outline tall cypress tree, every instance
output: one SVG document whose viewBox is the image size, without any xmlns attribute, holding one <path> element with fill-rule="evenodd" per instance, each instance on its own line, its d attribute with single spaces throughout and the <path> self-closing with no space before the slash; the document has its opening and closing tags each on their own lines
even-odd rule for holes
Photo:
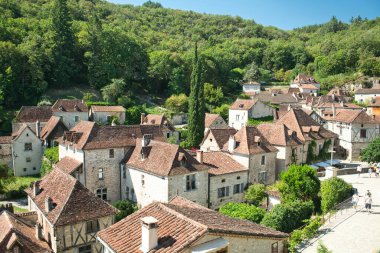
<svg viewBox="0 0 380 253">
<path fill-rule="evenodd" d="M 202 78 L 203 75 L 202 70 L 202 65 L 201 61 L 198 56 L 197 42 L 196 42 L 193 64 L 193 68 L 191 78 L 191 83 L 189 101 L 189 109 L 188 132 L 188 145 L 192 147 L 198 147 L 203 138 L 205 125 L 204 126 L 205 114 L 204 86 Z"/>
<path fill-rule="evenodd" d="M 55 85 L 59 87 L 63 87 L 70 84 L 72 76 L 75 74 L 74 59 L 75 37 L 71 27 L 71 20 L 69 11 L 67 5 L 67 0 L 55 0 L 52 12 L 53 49 L 54 63 L 52 67 L 52 81 Z"/>
</svg>

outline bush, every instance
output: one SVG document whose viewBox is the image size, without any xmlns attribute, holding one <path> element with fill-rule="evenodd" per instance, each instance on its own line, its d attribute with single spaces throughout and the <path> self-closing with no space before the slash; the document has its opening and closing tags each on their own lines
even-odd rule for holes
<svg viewBox="0 0 380 253">
<path fill-rule="evenodd" d="M 105 86 L 101 89 L 103 98 L 106 101 L 110 103 L 114 103 L 116 102 L 118 98 L 122 96 L 126 88 L 126 84 L 123 79 L 112 79 L 110 84 L 106 86 Z"/>
<path fill-rule="evenodd" d="M 167 109 L 177 113 L 183 112 L 187 112 L 188 108 L 188 97 L 184 94 L 181 94 L 177 95 L 173 95 L 168 98 L 165 102 L 165 106 Z"/>
<path fill-rule="evenodd" d="M 328 250 L 328 248 L 320 241 L 318 245 L 317 252 L 318 253 L 332 253 L 332 251 Z"/>
<path fill-rule="evenodd" d="M 59 160 L 59 153 L 58 146 L 55 147 L 47 148 L 46 147 L 44 154 L 45 157 L 52 163 L 57 163 Z"/>
<path fill-rule="evenodd" d="M 143 106 L 134 106 L 127 109 L 126 108 L 126 112 L 125 119 L 126 117 L 125 124 L 127 125 L 140 124 L 141 118 L 141 113 L 145 113 L 145 110 Z"/>
<path fill-rule="evenodd" d="M 244 203 L 234 203 L 230 202 L 232 203 L 228 203 L 220 208 L 219 212 L 230 217 L 235 218 L 247 220 L 257 223 L 260 223 L 263 218 L 265 214 L 265 210 L 261 208 L 251 205 Z"/>
<path fill-rule="evenodd" d="M 295 201 L 290 203 L 280 204 L 276 205 L 270 212 L 266 213 L 261 223 L 264 225 L 280 231 L 288 233 L 300 227 L 304 224 L 304 220 L 309 219 L 314 209 L 312 201 L 305 202 Z"/>
<path fill-rule="evenodd" d="M 307 240 L 312 238 L 317 234 L 318 230 L 322 224 L 321 222 L 321 218 L 319 216 L 309 221 L 309 224 L 302 229 L 297 229 L 293 231 L 289 239 L 289 248 L 290 252 L 297 252 L 296 249 L 297 247 L 302 241 Z"/>
<path fill-rule="evenodd" d="M 376 162 L 380 161 L 380 138 L 377 138 L 371 142 L 366 148 L 362 150 L 361 154 L 361 158 L 363 161 L 370 162 Z"/>
<path fill-rule="evenodd" d="M 228 104 L 224 104 L 219 107 L 217 107 L 211 111 L 213 112 L 211 113 L 219 114 L 224 120 L 228 120 L 229 106 Z"/>
<path fill-rule="evenodd" d="M 115 203 L 114 206 L 116 208 L 119 210 L 119 214 L 118 212 L 115 217 L 116 221 L 117 222 L 121 220 L 131 214 L 138 210 L 137 205 L 134 203 L 128 200 L 120 200 Z"/>
<path fill-rule="evenodd" d="M 347 183 L 343 180 L 339 178 L 334 177 L 329 179 L 322 182 L 321 189 L 321 196 L 322 200 L 321 204 L 323 213 L 327 213 L 329 211 L 337 204 L 350 197 L 352 190 L 352 185 L 351 185 Z"/>
<path fill-rule="evenodd" d="M 245 193 L 245 200 L 249 203 L 253 205 L 258 206 L 262 203 L 262 201 L 267 195 L 265 191 L 265 186 L 262 184 L 256 184 L 249 186 L 249 187 Z"/>
</svg>

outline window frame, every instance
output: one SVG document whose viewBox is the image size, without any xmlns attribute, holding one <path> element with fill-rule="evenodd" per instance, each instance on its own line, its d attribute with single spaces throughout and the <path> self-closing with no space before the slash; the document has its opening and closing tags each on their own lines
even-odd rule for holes
<svg viewBox="0 0 380 253">
<path fill-rule="evenodd" d="M 230 197 L 229 196 L 229 186 L 226 186 L 218 188 L 218 198 Z"/>
<path fill-rule="evenodd" d="M 99 168 L 98 171 L 98 180 L 104 180 L 104 175 L 105 173 L 104 168 Z"/>
<path fill-rule="evenodd" d="M 109 158 L 114 158 L 115 156 L 115 150 L 113 149 L 109 149 Z"/>
<path fill-rule="evenodd" d="M 100 198 L 105 201 L 107 201 L 107 188 L 99 188 L 97 189 L 96 190 L 96 196 Z"/>
<path fill-rule="evenodd" d="M 186 191 L 192 191 L 197 189 L 196 184 L 196 174 L 189 174 L 191 175 L 186 175 Z"/>
<path fill-rule="evenodd" d="M 99 222 L 96 218 L 96 220 L 92 220 L 86 221 L 86 234 L 95 233 L 97 233 L 100 229 Z"/>
<path fill-rule="evenodd" d="M 74 122 L 79 122 L 80 120 L 80 119 L 79 115 L 74 115 Z"/>
<path fill-rule="evenodd" d="M 261 157 L 261 163 L 260 161 L 261 165 L 266 165 L 266 157 L 267 156 L 263 155 Z"/>
<path fill-rule="evenodd" d="M 30 142 L 26 142 L 28 143 L 24 143 L 24 151 L 33 151 L 33 144 Z"/>
<path fill-rule="evenodd" d="M 360 138 L 365 139 L 367 138 L 367 129 L 360 129 Z"/>
</svg>

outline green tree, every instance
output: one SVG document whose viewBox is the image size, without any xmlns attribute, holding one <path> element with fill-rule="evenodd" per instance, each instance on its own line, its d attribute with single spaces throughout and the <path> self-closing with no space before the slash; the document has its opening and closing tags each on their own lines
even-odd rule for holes
<svg viewBox="0 0 380 253">
<path fill-rule="evenodd" d="M 0 194 L 1 194 L 5 193 L 6 187 L 9 183 L 14 181 L 13 172 L 11 168 L 5 164 L 0 163 Z"/>
<path fill-rule="evenodd" d="M 248 65 L 247 69 L 244 75 L 244 81 L 248 82 L 259 81 L 260 81 L 260 74 L 259 67 L 255 64 L 257 63 L 253 62 L 249 65 Z"/>
<path fill-rule="evenodd" d="M 47 174 L 52 171 L 53 167 L 53 165 L 57 163 L 59 160 L 59 153 L 58 146 L 55 147 L 47 148 L 46 148 L 44 152 L 43 160 L 41 166 L 41 175 L 43 176 Z"/>
<path fill-rule="evenodd" d="M 110 84 L 102 88 L 102 95 L 104 100 L 110 103 L 115 103 L 119 97 L 120 97 L 124 94 L 126 87 L 126 85 L 123 79 L 112 79 Z"/>
<path fill-rule="evenodd" d="M 352 191 L 352 185 L 346 183 L 343 179 L 334 177 L 329 179 L 322 182 L 321 187 L 321 206 L 323 213 L 327 213 L 329 211 L 337 204 L 348 198 L 351 195 Z"/>
<path fill-rule="evenodd" d="M 212 110 L 212 113 L 219 114 L 224 120 L 228 120 L 229 107 L 231 107 L 227 104 L 224 104 Z"/>
<path fill-rule="evenodd" d="M 189 109 L 188 130 L 189 132 L 187 142 L 191 147 L 197 147 L 203 139 L 205 124 L 204 126 L 205 114 L 204 86 L 202 78 L 202 66 L 201 59 L 198 58 L 198 52 L 197 45 L 196 43 L 193 64 L 193 68 L 191 82 L 191 90 L 189 98 Z"/>
<path fill-rule="evenodd" d="M 52 20 L 53 42 L 52 49 L 53 53 L 54 63 L 52 67 L 52 82 L 57 86 L 61 88 L 71 84 L 72 78 L 75 75 L 76 69 L 74 65 L 75 37 L 71 25 L 72 22 L 70 13 L 67 4 L 67 0 L 54 0 L 52 12 Z"/>
<path fill-rule="evenodd" d="M 188 108 L 188 97 L 184 94 L 181 94 L 177 95 L 173 95 L 168 98 L 165 102 L 165 107 L 170 110 L 177 113 L 183 112 L 187 112 Z"/>
<path fill-rule="evenodd" d="M 231 202 L 226 204 L 219 209 L 219 212 L 230 217 L 235 218 L 247 220 L 257 223 L 260 223 L 263 218 L 265 214 L 265 210 L 261 208 L 251 205 L 244 203 L 233 203 Z"/>
<path fill-rule="evenodd" d="M 116 223 L 117 222 L 128 216 L 138 210 L 137 205 L 134 203 L 128 200 L 119 200 L 121 201 L 117 201 L 114 205 L 114 207 L 118 209 L 120 211 L 116 214 L 115 218 Z"/>
<path fill-rule="evenodd" d="M 224 96 L 221 87 L 215 87 L 211 84 L 209 83 L 205 83 L 204 86 L 204 92 L 205 102 L 210 105 L 217 106 L 219 105 Z"/>
<path fill-rule="evenodd" d="M 265 197 L 267 197 L 267 195 L 265 191 L 265 185 L 261 184 L 254 184 L 250 186 L 249 187 L 245 193 L 245 200 L 249 203 L 256 206 L 259 206 L 262 202 Z"/>
<path fill-rule="evenodd" d="M 376 138 L 365 148 L 362 150 L 361 155 L 361 159 L 362 161 L 371 162 L 376 162 L 380 161 L 380 138 Z"/>
<path fill-rule="evenodd" d="M 141 115 L 142 113 L 146 113 L 145 109 L 143 106 L 137 105 L 138 106 L 133 106 L 126 109 L 126 117 L 125 115 L 126 120 L 124 124 L 128 125 L 139 124 L 140 124 L 141 119 Z"/>
<path fill-rule="evenodd" d="M 276 205 L 270 212 L 266 213 L 261 223 L 261 224 L 283 232 L 289 233 L 296 229 L 300 227 L 304 224 L 304 220 L 309 219 L 314 209 L 312 201 L 306 202 L 294 201 L 288 203 Z"/>
<path fill-rule="evenodd" d="M 317 198 L 320 187 L 320 182 L 317 175 L 316 170 L 311 167 L 307 165 L 290 165 L 287 171 L 281 174 L 281 183 L 279 189 L 284 199 L 294 199 L 304 201 L 310 200 L 314 200 Z"/>
</svg>

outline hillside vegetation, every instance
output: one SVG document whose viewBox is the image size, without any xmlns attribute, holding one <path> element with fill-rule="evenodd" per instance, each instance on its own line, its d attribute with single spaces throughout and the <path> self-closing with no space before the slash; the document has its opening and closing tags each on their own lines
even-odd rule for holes
<svg viewBox="0 0 380 253">
<path fill-rule="evenodd" d="M 252 20 L 245 20 L 239 17 L 201 14 L 189 11 L 174 10 L 164 8 L 158 3 L 148 2 L 139 7 L 128 5 L 117 5 L 98 0 L 0 0 L 0 99 L 3 110 L 16 109 L 21 105 L 34 105 L 43 99 L 48 89 L 66 89 L 83 85 L 98 90 L 111 83 L 113 79 L 123 79 L 125 83 L 124 90 L 127 99 L 137 94 L 149 94 L 162 97 L 183 93 L 188 95 L 194 44 L 198 40 L 199 50 L 204 62 L 204 82 L 220 88 L 226 98 L 240 92 L 239 82 L 243 79 L 253 79 L 266 82 L 289 82 L 299 71 L 315 75 L 325 88 L 355 80 L 364 76 L 380 76 L 380 18 L 373 20 L 364 20 L 359 17 L 353 18 L 350 24 L 344 23 L 333 17 L 328 23 L 300 28 L 290 31 L 285 31 L 272 27 L 266 27 L 256 23 Z M 6 120 L 0 118 L 0 124 Z"/>
</svg>

